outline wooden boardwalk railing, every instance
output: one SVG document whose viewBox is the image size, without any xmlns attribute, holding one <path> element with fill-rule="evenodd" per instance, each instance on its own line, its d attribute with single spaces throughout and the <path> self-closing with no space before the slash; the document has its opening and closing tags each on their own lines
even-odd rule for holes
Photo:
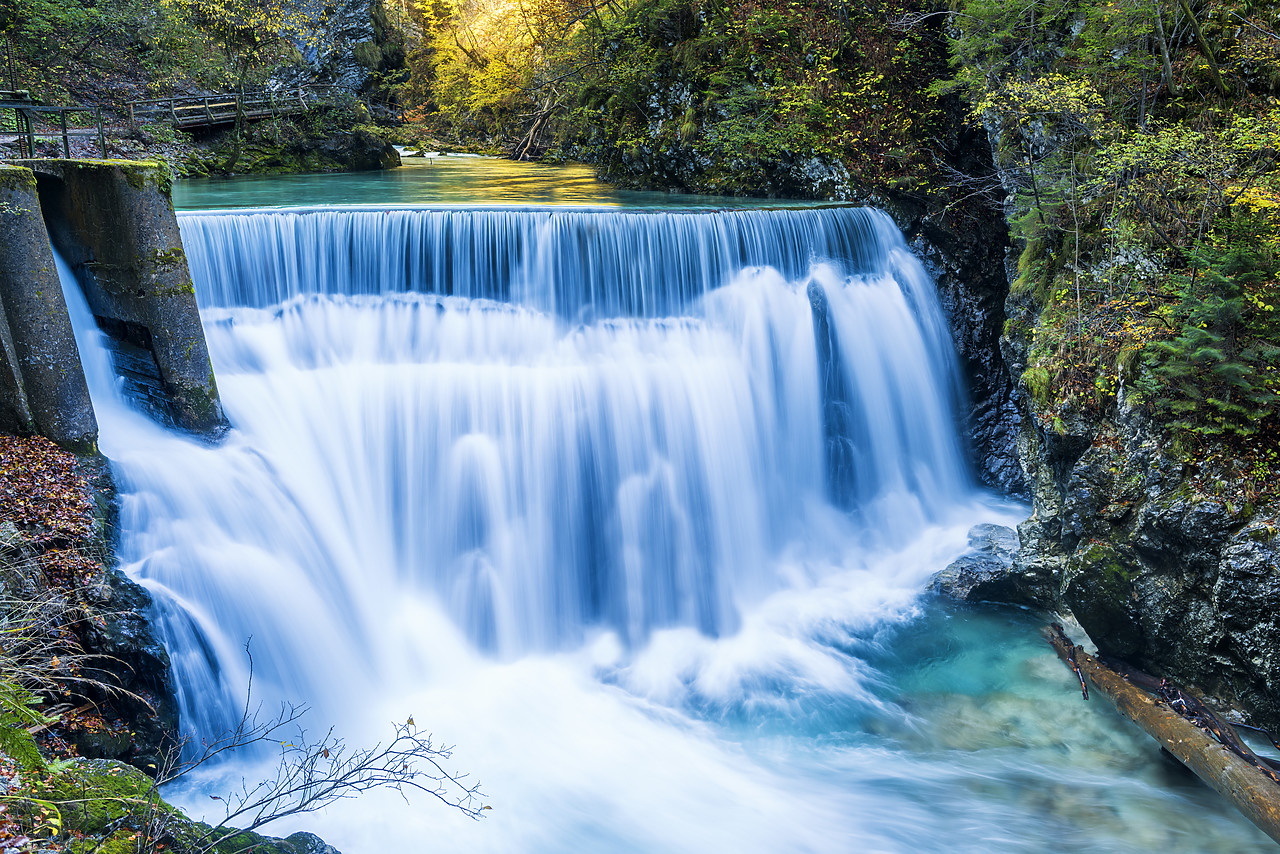
<svg viewBox="0 0 1280 854">
<path fill-rule="evenodd" d="M 26 91 L 0 90 L 0 112 L 13 109 L 14 121 L 13 132 L 17 137 L 20 158 L 35 156 L 36 138 L 61 138 L 65 157 L 71 158 L 70 139 L 76 136 L 96 137 L 101 157 L 106 158 L 106 144 L 101 109 L 78 106 L 46 106 L 34 101 Z M 71 114 L 94 115 L 93 125 L 89 127 L 78 127 L 68 119 Z"/>
<path fill-rule="evenodd" d="M 235 123 L 238 113 L 247 121 L 291 115 L 304 112 L 318 105 L 332 102 L 336 95 L 348 91 L 335 86 L 311 86 L 284 90 L 260 90 L 241 93 L 223 93 L 207 96 L 184 96 L 127 102 L 131 124 L 154 123 L 167 123 L 179 129 L 208 128 Z"/>
<path fill-rule="evenodd" d="M 242 93 L 225 93 L 207 96 L 185 96 L 127 102 L 130 124 L 134 127 L 142 123 L 169 124 L 180 129 L 201 129 L 233 124 L 239 111 L 247 121 L 298 114 L 332 101 L 349 90 L 334 86 L 310 86 L 284 90 L 261 90 Z M 0 126 L 0 141 L 17 142 L 20 157 L 36 156 L 36 139 L 61 139 L 64 156 L 71 158 L 71 139 L 77 137 L 95 137 L 101 157 L 107 157 L 106 132 L 100 107 L 44 105 L 34 100 L 26 90 L 0 90 L 0 122 L 7 111 L 12 110 L 12 127 Z"/>
</svg>

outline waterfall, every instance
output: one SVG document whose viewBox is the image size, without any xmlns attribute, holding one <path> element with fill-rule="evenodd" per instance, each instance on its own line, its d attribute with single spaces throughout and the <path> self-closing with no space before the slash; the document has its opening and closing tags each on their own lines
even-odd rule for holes
<svg viewBox="0 0 1280 854">
<path fill-rule="evenodd" d="M 350 723 L 435 685 L 435 716 L 446 717 L 459 680 L 514 679 L 556 656 L 589 656 L 588 678 L 541 671 L 538 681 L 570 693 L 604 683 L 661 703 L 752 708 L 780 683 L 809 696 L 863 696 L 839 654 L 815 640 L 840 624 L 906 613 L 930 563 L 882 560 L 973 497 L 958 428 L 963 394 L 946 326 L 928 278 L 887 216 L 872 210 L 837 208 L 746 212 L 318 209 L 181 215 L 180 223 L 231 434 L 220 448 L 165 433 L 119 403 L 109 382 L 94 384 L 104 451 L 113 459 L 121 489 L 121 562 L 155 597 L 188 731 L 208 737 L 235 720 L 249 673 L 243 646 L 252 637 L 255 691 L 264 697 L 305 700 L 333 721 Z M 78 318 L 82 351 L 96 359 L 91 330 Z M 708 769 L 736 763 L 708 746 Z M 618 727 L 651 726 L 628 711 Z M 497 689 L 472 683 L 468 699 Z M 794 596 L 823 589 L 802 607 Z"/>
<path fill-rule="evenodd" d="M 180 217 L 184 242 L 201 306 L 269 306 L 306 294 L 382 294 L 412 292 L 517 301 L 572 319 L 620 315 L 654 316 L 684 310 L 692 300 L 728 282 L 745 267 L 769 266 L 791 281 L 805 274 L 815 259 L 837 259 L 845 273 L 882 272 L 913 264 L 892 221 L 880 211 L 857 208 L 692 212 L 637 212 L 515 209 L 455 210 L 322 208 L 284 212 L 188 214 Z M 900 282 L 909 301 L 930 302 L 926 280 L 913 271 Z"/>
</svg>

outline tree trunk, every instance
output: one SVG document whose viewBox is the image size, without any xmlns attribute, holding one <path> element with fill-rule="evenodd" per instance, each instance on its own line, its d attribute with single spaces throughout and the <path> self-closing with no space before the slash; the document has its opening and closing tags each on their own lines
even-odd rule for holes
<svg viewBox="0 0 1280 854">
<path fill-rule="evenodd" d="M 1180 93 L 1174 79 L 1166 36 L 1164 30 L 1161 11 L 1157 2 L 1155 9 L 1155 31 L 1161 56 L 1163 73 L 1167 90 L 1172 97 L 1178 97 Z"/>
<path fill-rule="evenodd" d="M 1220 94 L 1225 95 L 1229 94 L 1229 89 L 1221 78 L 1220 71 L 1208 42 L 1197 20 L 1191 10 L 1187 0 L 1179 0 L 1180 5 L 1187 17 L 1194 33 L 1199 47 L 1205 58 L 1210 70 L 1211 77 Z"/>
<path fill-rule="evenodd" d="M 1280 843 L 1280 787 L 1261 769 L 1237 755 L 1164 703 L 1158 701 L 1073 644 L 1058 630 L 1045 629 L 1045 635 L 1058 653 L 1073 669 L 1084 686 L 1086 678 L 1120 712 L 1139 726 L 1206 783 L 1221 794 L 1272 839 Z"/>
<path fill-rule="evenodd" d="M 510 153 L 510 160 L 525 160 L 534 159 L 537 155 L 537 143 L 545 127 L 552 116 L 559 108 L 559 103 L 552 103 L 550 98 L 541 110 L 535 115 L 533 123 L 526 134 L 512 149 Z"/>
</svg>

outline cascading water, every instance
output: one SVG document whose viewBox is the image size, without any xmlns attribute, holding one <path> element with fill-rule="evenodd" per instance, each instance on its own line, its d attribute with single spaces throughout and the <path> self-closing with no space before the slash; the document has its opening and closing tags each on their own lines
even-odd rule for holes
<svg viewBox="0 0 1280 854">
<path fill-rule="evenodd" d="M 956 429 L 961 394 L 948 337 L 928 279 L 887 217 L 871 210 L 846 209 L 704 213 L 516 210 L 310 210 L 182 215 L 181 224 L 225 409 L 235 429 L 220 447 L 208 447 L 154 427 L 118 400 L 83 307 L 74 308 L 101 424 L 101 443 L 120 480 L 123 566 L 154 593 L 188 731 L 207 737 L 235 722 L 249 675 L 243 645 L 252 637 L 255 691 L 271 699 L 308 701 L 319 725 L 377 739 L 381 722 L 415 715 L 457 748 L 460 764 L 478 774 L 497 809 L 481 824 L 386 799 L 299 820 L 351 854 L 363 851 L 661 851 L 990 850 L 995 839 L 1054 840 L 1061 828 L 1011 816 L 1001 801 L 953 796 L 1005 772 L 930 761 L 899 747 L 925 724 L 883 697 L 886 635 L 908 624 L 924 580 L 960 549 L 969 523 L 1004 516 L 971 487 Z M 937 844 L 957 821 L 970 836 Z"/>
</svg>

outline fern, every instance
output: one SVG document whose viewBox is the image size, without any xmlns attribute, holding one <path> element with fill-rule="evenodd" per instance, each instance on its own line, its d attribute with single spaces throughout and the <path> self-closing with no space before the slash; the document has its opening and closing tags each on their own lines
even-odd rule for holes
<svg viewBox="0 0 1280 854">
<path fill-rule="evenodd" d="M 18 762 L 21 767 L 29 771 L 44 770 L 46 766 L 45 760 L 40 754 L 35 740 L 28 728 L 54 722 L 57 718 L 48 716 L 39 711 L 40 699 L 28 690 L 12 682 L 0 680 L 0 750 Z"/>
</svg>

